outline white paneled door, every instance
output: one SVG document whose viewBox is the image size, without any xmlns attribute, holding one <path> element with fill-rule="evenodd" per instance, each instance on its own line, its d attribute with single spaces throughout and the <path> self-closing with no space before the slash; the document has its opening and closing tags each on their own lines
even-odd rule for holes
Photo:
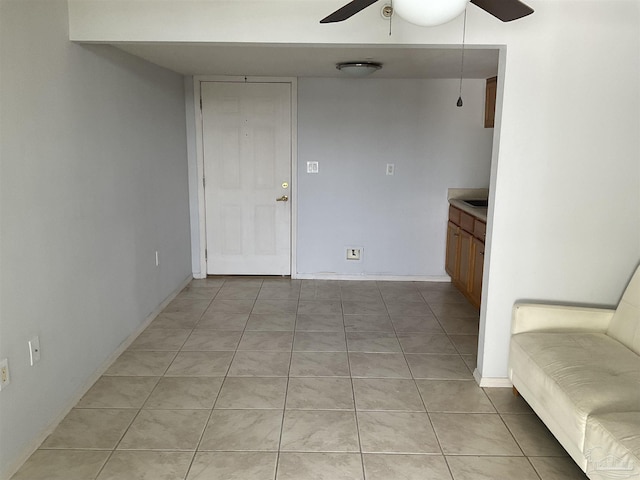
<svg viewBox="0 0 640 480">
<path fill-rule="evenodd" d="M 206 221 L 207 274 L 289 275 L 291 271 L 291 83 L 259 83 L 201 82 Z"/>
</svg>

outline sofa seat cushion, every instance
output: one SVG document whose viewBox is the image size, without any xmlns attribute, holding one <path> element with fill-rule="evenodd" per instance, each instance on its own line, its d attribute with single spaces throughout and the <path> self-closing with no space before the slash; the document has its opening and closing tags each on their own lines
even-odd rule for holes
<svg viewBox="0 0 640 480">
<path fill-rule="evenodd" d="M 553 420 L 564 432 L 564 437 L 571 441 L 579 450 L 583 451 L 586 424 L 588 415 L 620 411 L 637 411 L 640 404 L 640 357 L 619 342 L 602 333 L 589 333 L 569 332 L 565 333 L 529 332 L 511 336 L 510 369 L 526 381 L 528 390 L 534 392 L 536 403 L 549 413 Z"/>
<path fill-rule="evenodd" d="M 587 421 L 584 454 L 588 461 L 587 471 L 601 474 L 605 478 L 616 473 L 620 476 L 612 478 L 640 478 L 640 406 L 637 412 L 620 412 L 596 415 L 590 416 Z"/>
</svg>

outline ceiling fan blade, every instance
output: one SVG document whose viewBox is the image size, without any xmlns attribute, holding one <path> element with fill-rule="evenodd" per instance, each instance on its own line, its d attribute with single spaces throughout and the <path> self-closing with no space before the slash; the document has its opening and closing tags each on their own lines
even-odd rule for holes
<svg viewBox="0 0 640 480">
<path fill-rule="evenodd" d="M 362 10 L 377 2 L 379 0 L 353 0 L 328 16 L 321 20 L 320 23 L 331 23 L 344 21 Z"/>
<path fill-rule="evenodd" d="M 517 0 L 471 0 L 472 3 L 504 22 L 508 22 L 514 20 L 524 17 L 534 12 L 534 10 L 527 5 Z"/>
</svg>

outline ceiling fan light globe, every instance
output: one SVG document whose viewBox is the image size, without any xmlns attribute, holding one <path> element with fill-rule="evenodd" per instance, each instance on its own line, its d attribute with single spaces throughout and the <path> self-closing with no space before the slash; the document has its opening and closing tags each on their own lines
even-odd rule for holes
<svg viewBox="0 0 640 480">
<path fill-rule="evenodd" d="M 405 20 L 416 25 L 423 26 L 437 26 L 449 22 L 464 12 L 469 0 L 394 0 L 393 7 L 395 13 Z"/>
</svg>

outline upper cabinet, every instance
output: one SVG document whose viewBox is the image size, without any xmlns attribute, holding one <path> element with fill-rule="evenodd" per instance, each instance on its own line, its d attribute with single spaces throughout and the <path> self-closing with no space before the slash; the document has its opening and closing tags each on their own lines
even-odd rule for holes
<svg viewBox="0 0 640 480">
<path fill-rule="evenodd" d="M 497 92 L 497 77 L 492 77 L 486 80 L 485 110 L 484 128 L 493 128 L 495 121 L 496 96 Z"/>
</svg>

